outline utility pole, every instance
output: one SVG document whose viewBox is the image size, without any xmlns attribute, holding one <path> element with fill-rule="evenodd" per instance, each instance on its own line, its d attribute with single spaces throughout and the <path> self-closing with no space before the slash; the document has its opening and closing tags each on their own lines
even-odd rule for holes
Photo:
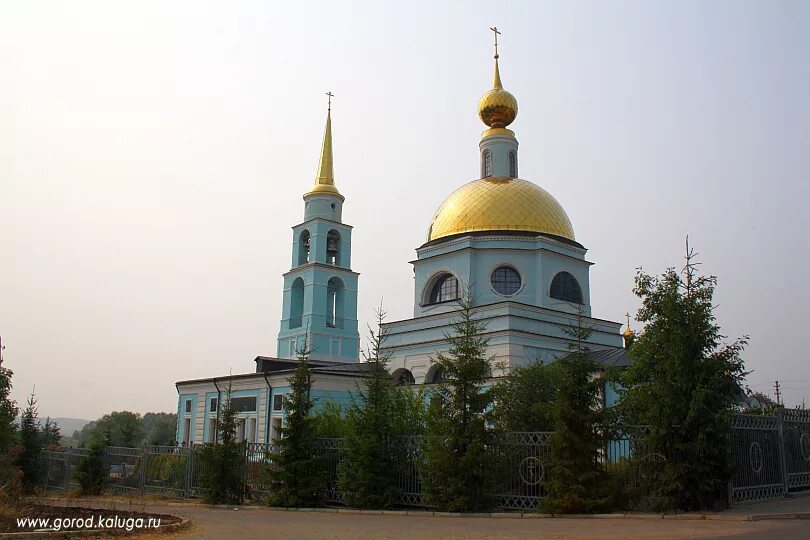
<svg viewBox="0 0 810 540">
<path fill-rule="evenodd" d="M 3 351 L 5 347 L 2 344 L 2 338 L 0 335 L 0 368 L 2 368 L 3 360 Z"/>
<path fill-rule="evenodd" d="M 778 380 L 776 380 L 774 385 L 776 398 L 777 405 L 780 406 L 783 404 L 781 398 L 780 385 Z"/>
</svg>

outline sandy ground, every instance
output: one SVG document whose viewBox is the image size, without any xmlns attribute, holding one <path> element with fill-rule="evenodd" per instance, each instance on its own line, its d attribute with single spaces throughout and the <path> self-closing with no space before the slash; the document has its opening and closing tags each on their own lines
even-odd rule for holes
<svg viewBox="0 0 810 540">
<path fill-rule="evenodd" d="M 201 539 L 365 539 L 513 539 L 522 538 L 563 539 L 599 539 L 603 538 L 640 539 L 720 538 L 746 539 L 775 538 L 779 540 L 810 539 L 810 520 L 746 521 L 651 519 L 582 518 L 576 519 L 530 519 L 380 515 L 331 513 L 289 512 L 258 508 L 234 510 L 221 508 L 160 506 L 150 508 L 150 511 L 172 513 L 190 518 L 195 524 L 191 530 L 171 535 L 178 538 Z"/>
</svg>

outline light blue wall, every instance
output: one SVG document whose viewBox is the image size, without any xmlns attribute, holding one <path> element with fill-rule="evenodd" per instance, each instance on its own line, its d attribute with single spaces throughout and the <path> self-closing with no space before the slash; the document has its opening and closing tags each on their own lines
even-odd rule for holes
<svg viewBox="0 0 810 540">
<path fill-rule="evenodd" d="M 515 168 L 517 169 L 518 142 L 513 133 L 509 130 L 503 130 L 510 135 L 501 134 L 488 136 L 482 138 L 479 144 L 479 148 L 481 157 L 481 177 L 483 177 L 483 160 L 484 152 L 488 150 L 491 154 L 492 164 L 492 176 L 510 176 L 509 165 L 509 153 L 513 152 L 515 156 Z"/>
<path fill-rule="evenodd" d="M 359 335 L 357 319 L 358 274 L 351 270 L 351 241 L 352 227 L 340 222 L 342 211 L 342 199 L 333 195 L 308 195 L 305 199 L 305 221 L 293 228 L 291 261 L 292 269 L 284 275 L 282 318 L 277 343 L 277 357 L 282 358 L 296 358 L 295 350 L 303 346 L 304 337 L 309 333 L 313 359 L 325 359 L 355 362 L 359 360 Z M 338 321 L 332 321 L 328 301 L 328 282 L 336 278 L 342 285 L 338 297 Z M 334 265 L 329 262 L 327 256 L 327 235 L 334 230 L 340 234 L 338 259 Z M 305 249 L 300 241 L 304 230 L 309 232 L 310 251 L 308 263 L 300 264 L 301 252 Z M 297 304 L 296 297 L 301 293 L 293 290 L 293 285 L 299 277 L 304 282 L 303 305 Z"/>
<path fill-rule="evenodd" d="M 214 398 L 218 398 L 219 393 L 215 391 L 213 392 L 207 392 L 205 396 L 204 413 L 203 436 L 203 442 L 209 441 L 209 420 L 212 418 L 217 418 L 217 411 L 211 412 L 210 409 L 211 400 Z"/>
<path fill-rule="evenodd" d="M 190 441 L 194 441 L 195 437 L 195 425 L 197 406 L 197 394 L 179 394 L 178 399 L 178 408 L 176 434 L 176 440 L 179 446 L 183 443 L 183 428 L 186 418 L 190 418 Z M 185 409 L 185 402 L 189 400 L 191 401 L 191 411 L 187 413 Z"/>
<path fill-rule="evenodd" d="M 584 259 L 585 250 L 541 237 L 524 237 L 494 234 L 490 235 L 463 237 L 432 246 L 423 247 L 418 250 L 418 259 L 414 262 L 415 282 L 414 317 L 456 309 L 454 303 L 433 305 L 428 304 L 430 290 L 437 277 L 446 272 L 452 273 L 463 283 L 472 285 L 477 304 L 482 305 L 510 300 L 540 307 L 575 313 L 579 307 L 585 316 L 590 316 L 589 271 L 590 263 Z M 577 279 L 582 290 L 583 302 L 581 307 L 549 297 L 550 284 L 554 276 L 561 271 L 567 271 Z M 508 296 L 498 294 L 491 286 L 491 273 L 500 266 L 511 266 L 521 275 L 521 287 L 515 294 Z"/>
</svg>

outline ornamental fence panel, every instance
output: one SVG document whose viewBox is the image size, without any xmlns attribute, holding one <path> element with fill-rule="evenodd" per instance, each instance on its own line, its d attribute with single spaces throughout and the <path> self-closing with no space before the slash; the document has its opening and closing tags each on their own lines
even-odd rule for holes
<svg viewBox="0 0 810 540">
<path fill-rule="evenodd" d="M 810 411 L 803 409 L 791 409 L 779 408 L 776 416 L 734 414 L 731 419 L 731 453 L 734 470 L 729 490 L 731 505 L 786 497 L 789 492 L 801 491 L 810 489 Z"/>
<path fill-rule="evenodd" d="M 143 448 L 143 461 L 145 465 L 141 478 L 141 492 L 146 494 L 178 498 L 186 498 L 188 490 L 188 480 L 193 477 L 189 469 L 192 461 L 190 448 L 167 446 L 158 446 L 150 445 Z"/>
<path fill-rule="evenodd" d="M 245 451 L 245 470 L 244 474 L 245 482 L 245 490 L 248 497 L 255 500 L 266 497 L 270 491 L 267 472 L 271 459 L 272 454 L 278 452 L 278 446 L 274 444 L 260 443 L 247 443 Z"/>
<path fill-rule="evenodd" d="M 790 409 L 783 409 L 782 414 L 785 460 L 787 479 L 787 490 L 792 491 L 806 490 L 810 489 L 810 410 Z"/>
<path fill-rule="evenodd" d="M 785 497 L 790 492 L 810 489 L 810 410 L 780 409 L 777 416 L 734 414 L 730 420 L 730 458 L 733 470 L 729 488 L 729 502 L 735 504 Z M 107 474 L 107 492 L 119 494 L 158 495 L 179 498 L 201 497 L 205 491 L 199 480 L 205 464 L 200 457 L 205 444 L 190 447 L 148 446 L 137 448 L 106 447 L 102 459 Z M 553 432 L 516 432 L 497 434 L 488 449 L 495 455 L 498 483 L 493 495 L 501 509 L 529 511 L 538 510 L 550 477 L 548 463 Z M 641 427 L 604 429 L 604 445 L 598 457 L 602 469 L 612 475 L 632 505 L 653 507 L 657 496 L 649 487 L 657 484 L 655 475 L 660 474 L 666 457 L 649 449 L 645 444 L 648 429 Z M 391 443 L 396 469 L 396 482 L 401 506 L 428 507 L 422 488 L 425 436 L 407 436 L 394 438 Z M 88 449 L 43 450 L 40 459 L 41 471 L 39 483 L 44 491 L 70 491 L 79 487 L 74 477 L 77 466 L 89 453 Z M 256 500 L 265 498 L 270 490 L 268 475 L 277 446 L 273 444 L 244 443 L 244 459 L 240 467 L 246 497 Z M 344 496 L 340 488 L 340 467 L 345 450 L 344 439 L 317 439 L 315 450 L 327 472 L 323 493 L 327 504 L 344 504 Z"/>
<path fill-rule="evenodd" d="M 427 505 L 423 498 L 420 473 L 424 459 L 422 450 L 424 442 L 424 436 L 400 436 L 395 439 L 393 451 L 397 466 L 396 475 L 396 484 L 399 491 L 399 504 L 405 506 L 412 506 L 423 507 Z"/>
<path fill-rule="evenodd" d="M 554 432 L 514 432 L 503 434 L 495 439 L 492 449 L 496 457 L 498 482 L 498 486 L 494 495 L 499 507 L 508 510 L 521 510 L 536 511 L 545 493 L 545 488 L 548 478 L 547 464 L 550 453 L 549 441 Z"/>
<path fill-rule="evenodd" d="M 144 448 L 111 447 L 106 447 L 104 452 L 103 463 L 108 473 L 107 488 L 110 492 L 117 494 L 143 494 L 143 465 L 146 455 Z"/>
<path fill-rule="evenodd" d="M 316 440 L 315 449 L 316 455 L 321 461 L 326 471 L 326 482 L 323 491 L 324 500 L 328 503 L 333 504 L 344 504 L 344 496 L 339 486 L 339 480 L 340 464 L 342 460 L 342 453 L 344 446 L 344 439 L 340 438 L 322 438 Z"/>
</svg>

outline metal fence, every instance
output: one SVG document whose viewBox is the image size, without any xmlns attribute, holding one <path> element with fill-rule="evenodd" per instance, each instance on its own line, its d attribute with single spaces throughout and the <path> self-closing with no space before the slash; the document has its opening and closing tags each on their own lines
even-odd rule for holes
<svg viewBox="0 0 810 540">
<path fill-rule="evenodd" d="M 732 504 L 780 498 L 786 496 L 789 491 L 810 490 L 810 411 L 806 410 L 779 408 L 777 416 L 745 415 L 734 415 L 731 420 L 731 452 L 734 471 L 730 487 L 730 499 Z"/>
<path fill-rule="evenodd" d="M 810 411 L 780 409 L 778 416 L 732 415 L 730 428 L 730 455 L 733 473 L 729 487 L 729 501 L 734 504 L 784 497 L 788 491 L 810 490 Z M 179 498 L 198 497 L 205 493 L 198 479 L 204 465 L 199 456 L 204 444 L 189 447 L 145 446 L 141 448 L 107 447 L 102 460 L 108 473 L 108 492 L 124 494 L 155 495 Z M 547 465 L 551 449 L 552 432 L 523 432 L 497 434 L 489 448 L 496 458 L 498 485 L 493 495 L 501 509 L 528 511 L 538 509 L 550 477 Z M 617 483 L 636 504 L 654 500 L 656 496 L 647 486 L 657 485 L 653 476 L 660 473 L 665 456 L 645 448 L 646 431 L 643 427 L 605 430 L 603 447 L 598 457 L 601 467 L 615 478 Z M 392 442 L 400 506 L 427 506 L 422 488 L 424 436 L 396 437 Z M 245 443 L 241 471 L 246 497 L 260 500 L 269 493 L 268 466 L 278 448 L 273 444 Z M 42 453 L 42 487 L 46 490 L 76 490 L 78 486 L 73 479 L 75 468 L 88 451 L 84 449 L 64 449 Z M 344 439 L 318 439 L 314 451 L 327 472 L 323 493 L 324 500 L 331 504 L 341 504 L 345 501 L 340 485 L 340 464 L 344 456 Z"/>
</svg>

